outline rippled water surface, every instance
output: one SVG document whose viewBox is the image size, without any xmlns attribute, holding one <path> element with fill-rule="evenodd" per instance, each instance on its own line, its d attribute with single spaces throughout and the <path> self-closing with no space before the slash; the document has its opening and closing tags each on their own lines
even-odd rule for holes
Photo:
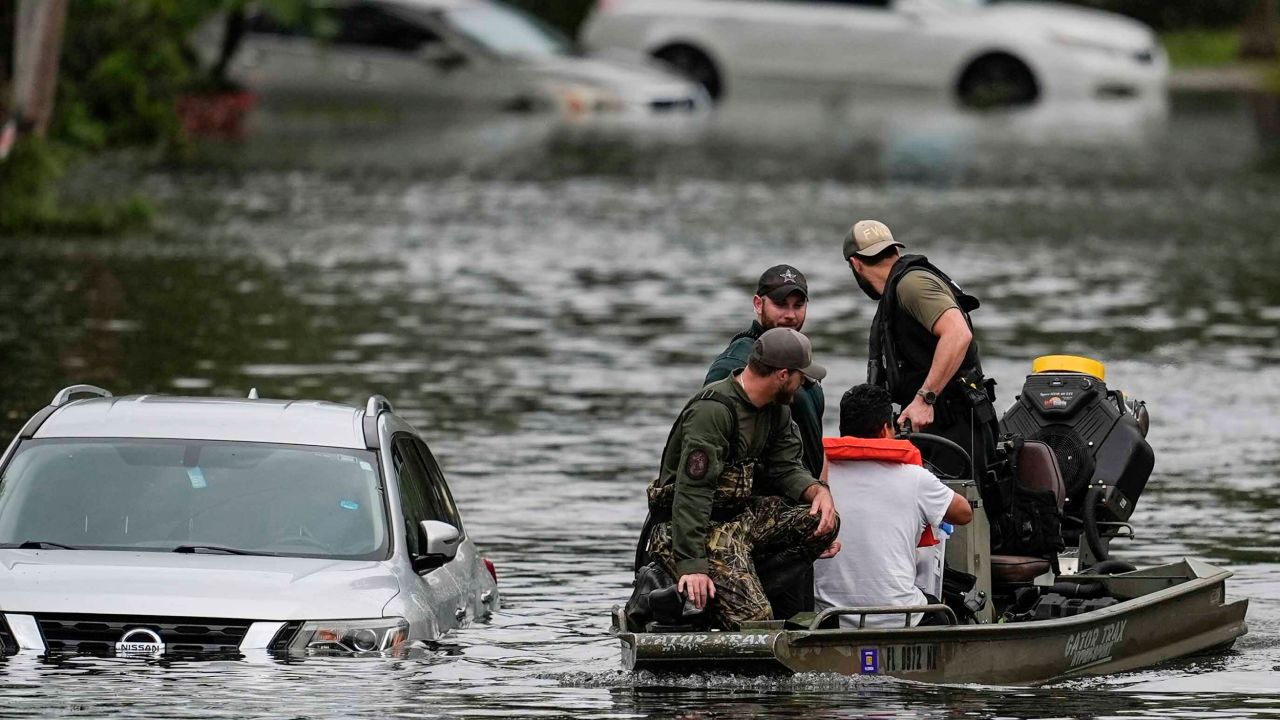
<svg viewBox="0 0 1280 720">
<path fill-rule="evenodd" d="M 444 465 L 470 530 L 498 568 L 505 607 L 490 624 L 462 630 L 440 653 L 424 659 L 186 664 L 128 660 L 0 661 L 0 717 L 433 716 L 724 717 L 728 716 L 1273 717 L 1280 713 L 1280 144 L 1275 99 L 1193 95 L 1159 107 L 1039 108 L 1027 113 L 970 115 L 935 106 L 818 103 L 806 108 L 741 107 L 701 125 L 652 128 L 564 126 L 532 118 L 495 118 L 442 126 L 404 122 L 375 132 L 322 126 L 286 133 L 269 122 L 248 146 L 211 149 L 194 167 L 133 173 L 110 167 L 85 173 L 84 188 L 137 187 L 162 200 L 160 229 L 123 239 L 4 238 L 0 246 L 0 433 L 6 439 L 63 385 L 91 381 L 116 391 L 240 395 L 255 385 L 263 396 L 362 402 L 370 392 L 384 393 L 425 435 Z M 629 592 L 628 562 L 643 514 L 642 494 L 673 416 L 730 336 L 749 323 L 754 278 L 771 263 L 788 261 L 807 273 L 813 297 L 808 324 L 831 398 L 861 379 L 871 311 L 839 259 L 840 238 L 853 219 L 884 219 L 913 251 L 924 251 L 985 302 L 975 317 L 987 364 L 1007 405 L 1036 354 L 1075 351 L 1108 361 L 1108 383 L 1148 401 L 1157 469 L 1133 519 L 1140 532 L 1119 554 L 1140 564 L 1194 556 L 1232 568 L 1229 596 L 1250 598 L 1249 632 L 1229 653 L 1038 689 L 922 686 L 890 680 L 834 677 L 659 676 L 622 673 L 606 613 Z"/>
</svg>

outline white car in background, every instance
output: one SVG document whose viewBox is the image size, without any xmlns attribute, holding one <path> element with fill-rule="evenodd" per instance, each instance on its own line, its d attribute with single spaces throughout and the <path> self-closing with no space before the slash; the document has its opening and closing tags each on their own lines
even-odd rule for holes
<svg viewBox="0 0 1280 720">
<path fill-rule="evenodd" d="M 581 41 L 590 51 L 637 53 L 661 59 L 702 84 L 714 99 L 730 94 L 738 81 L 835 82 L 851 86 L 929 88 L 954 92 L 963 103 L 976 106 L 1029 104 L 1043 97 L 1085 99 L 1131 97 L 1163 92 L 1168 70 L 1167 58 L 1151 28 L 1121 15 L 1050 2 L 987 2 L 983 0 L 600 0 L 584 27 Z"/>
<path fill-rule="evenodd" d="M 258 94 L 268 105 L 381 107 L 455 110 L 469 108 L 525 111 L 554 110 L 571 117 L 689 115 L 705 111 L 710 102 L 700 87 L 654 62 L 623 62 L 581 56 L 567 38 L 529 15 L 495 0 L 313 0 L 299 19 L 287 23 L 268 12 L 271 3 L 252 4 L 246 14 L 242 35 L 227 68 L 228 77 Z M 220 16 L 200 27 L 194 42 L 206 63 L 213 65 L 230 29 Z"/>
</svg>

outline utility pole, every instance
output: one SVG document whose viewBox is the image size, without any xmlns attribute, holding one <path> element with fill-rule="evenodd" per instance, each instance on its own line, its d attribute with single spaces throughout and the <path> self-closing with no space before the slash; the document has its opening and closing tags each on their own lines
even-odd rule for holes
<svg viewBox="0 0 1280 720">
<path fill-rule="evenodd" d="M 19 0 L 18 12 L 14 26 L 14 69 L 10 107 L 19 131 L 41 137 L 46 134 L 52 117 L 58 74 L 58 66 L 67 9 L 67 0 Z"/>
</svg>

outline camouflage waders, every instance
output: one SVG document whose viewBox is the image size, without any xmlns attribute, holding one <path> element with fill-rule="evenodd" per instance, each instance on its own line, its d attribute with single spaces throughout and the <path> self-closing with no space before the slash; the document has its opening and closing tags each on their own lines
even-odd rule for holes
<svg viewBox="0 0 1280 720">
<path fill-rule="evenodd" d="M 794 552 L 796 563 L 811 563 L 836 539 L 838 524 L 828 535 L 813 536 L 819 522 L 818 516 L 809 516 L 809 505 L 794 505 L 779 496 L 751 497 L 743 504 L 742 511 L 731 520 L 720 522 L 713 520 L 709 527 L 707 544 L 708 574 L 715 585 L 715 598 L 710 607 L 715 625 L 727 630 L 737 630 L 743 621 L 772 619 L 772 609 L 756 573 L 752 555 L 783 551 Z M 649 543 L 649 553 L 671 576 L 676 577 L 670 522 L 662 522 L 655 526 Z"/>
</svg>

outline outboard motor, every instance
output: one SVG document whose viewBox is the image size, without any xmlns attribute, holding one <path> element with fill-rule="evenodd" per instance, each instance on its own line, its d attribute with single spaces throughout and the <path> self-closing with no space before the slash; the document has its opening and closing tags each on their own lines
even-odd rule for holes
<svg viewBox="0 0 1280 720">
<path fill-rule="evenodd" d="M 1046 443 L 1055 454 L 1066 490 L 1064 538 L 1069 545 L 1077 544 L 1082 532 L 1095 559 L 1107 560 L 1107 547 L 1098 523 L 1123 522 L 1130 517 L 1152 471 L 1155 456 L 1145 438 L 1150 422 L 1144 402 L 1126 400 L 1124 393 L 1106 388 L 1104 364 L 1085 357 L 1054 355 L 1037 358 L 1016 402 L 1001 418 L 1001 431 Z"/>
</svg>

